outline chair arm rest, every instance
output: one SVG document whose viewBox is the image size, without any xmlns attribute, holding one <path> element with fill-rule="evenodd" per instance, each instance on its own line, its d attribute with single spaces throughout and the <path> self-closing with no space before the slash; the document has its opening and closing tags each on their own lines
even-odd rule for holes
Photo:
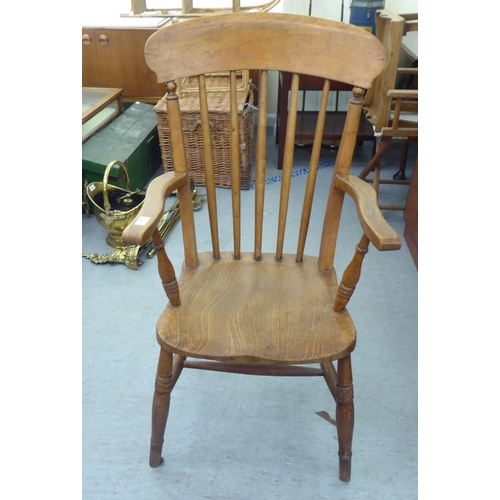
<svg viewBox="0 0 500 500">
<path fill-rule="evenodd" d="M 402 68 L 398 67 L 396 71 L 397 71 L 398 74 L 403 74 L 418 75 L 418 68 Z"/>
<path fill-rule="evenodd" d="M 388 250 L 396 250 L 401 248 L 401 242 L 396 232 L 390 226 L 384 218 L 378 206 L 375 189 L 363 180 L 351 175 L 337 175 L 335 179 L 335 186 L 350 195 L 353 199 L 355 203 L 359 220 L 365 234 L 376 248 L 381 251 Z"/>
<path fill-rule="evenodd" d="M 186 184 L 186 173 L 182 172 L 168 172 L 151 181 L 147 189 L 144 203 L 136 218 L 126 227 L 122 234 L 122 241 L 127 244 L 134 245 L 144 245 L 149 241 L 160 220 L 163 215 L 164 211 L 165 200 L 172 192 Z"/>
<path fill-rule="evenodd" d="M 388 91 L 387 96 L 390 98 L 411 99 L 418 99 L 418 90 L 413 90 L 407 89 L 409 90 L 399 89 L 393 89 Z"/>
</svg>

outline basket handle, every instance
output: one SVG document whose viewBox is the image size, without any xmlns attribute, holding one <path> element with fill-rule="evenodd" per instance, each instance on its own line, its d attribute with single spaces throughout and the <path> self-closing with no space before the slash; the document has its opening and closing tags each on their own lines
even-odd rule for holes
<svg viewBox="0 0 500 500">
<path fill-rule="evenodd" d="M 116 164 L 118 164 L 125 175 L 125 181 L 126 189 L 130 191 L 130 181 L 129 177 L 128 172 L 124 164 L 120 161 L 116 160 L 110 162 L 106 168 L 104 175 L 103 182 L 103 198 L 104 208 L 108 216 L 111 208 L 109 201 L 108 193 L 107 189 L 108 177 L 112 167 Z"/>
</svg>

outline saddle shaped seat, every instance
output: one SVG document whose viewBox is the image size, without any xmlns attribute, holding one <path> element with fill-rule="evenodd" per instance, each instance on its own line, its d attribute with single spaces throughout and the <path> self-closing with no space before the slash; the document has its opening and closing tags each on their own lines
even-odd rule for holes
<svg viewBox="0 0 500 500">
<path fill-rule="evenodd" d="M 339 359 L 350 353 L 355 348 L 356 332 L 350 316 L 346 310 L 335 312 L 332 307 L 338 287 L 335 272 L 319 272 L 316 258 L 305 256 L 302 263 L 296 264 L 294 255 L 284 255 L 282 262 L 276 262 L 274 254 L 263 254 L 261 262 L 254 260 L 252 253 L 242 253 L 241 260 L 234 260 L 232 253 L 222 253 L 220 260 L 214 260 L 211 253 L 199 253 L 199 263 L 196 269 L 184 267 L 179 279 L 179 286 L 182 291 L 183 307 L 167 305 L 157 325 L 157 338 L 162 347 L 181 356 L 232 362 L 291 364 L 319 363 Z"/>
</svg>

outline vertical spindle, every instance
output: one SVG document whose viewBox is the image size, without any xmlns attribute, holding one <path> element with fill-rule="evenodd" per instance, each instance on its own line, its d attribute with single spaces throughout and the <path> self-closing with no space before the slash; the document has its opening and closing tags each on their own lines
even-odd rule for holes
<svg viewBox="0 0 500 500">
<path fill-rule="evenodd" d="M 238 120 L 237 98 L 236 79 L 236 72 L 231 70 L 230 75 L 230 159 L 231 181 L 232 199 L 233 219 L 234 259 L 241 259 L 241 254 L 240 246 L 241 242 L 241 222 L 240 183 L 240 146 Z"/>
<path fill-rule="evenodd" d="M 316 181 L 317 171 L 322 143 L 330 85 L 330 81 L 325 78 L 316 127 L 310 162 L 302 213 L 296 259 L 297 262 L 302 262 L 303 258 L 305 245 L 309 224 Z"/>
<path fill-rule="evenodd" d="M 258 115 L 257 143 L 256 150 L 256 168 L 255 191 L 255 232 L 254 257 L 257 261 L 261 259 L 262 251 L 263 216 L 264 212 L 265 175 L 266 157 L 266 138 L 267 116 L 267 93 L 268 71 L 262 71 L 259 78 L 260 86 L 259 94 Z"/>
<path fill-rule="evenodd" d="M 286 133 L 282 174 L 278 227 L 278 234 L 276 256 L 276 260 L 281 260 L 283 256 L 284 237 L 289 199 L 293 159 L 296 128 L 297 109 L 299 82 L 299 75 L 295 72 L 292 76 L 290 101 Z"/>
<path fill-rule="evenodd" d="M 209 216 L 213 253 L 213 258 L 220 259 L 217 211 L 215 182 L 209 120 L 209 115 L 205 75 L 198 75 L 199 91 L 200 115 L 203 150 L 205 178 L 206 184 L 206 192 Z"/>
</svg>

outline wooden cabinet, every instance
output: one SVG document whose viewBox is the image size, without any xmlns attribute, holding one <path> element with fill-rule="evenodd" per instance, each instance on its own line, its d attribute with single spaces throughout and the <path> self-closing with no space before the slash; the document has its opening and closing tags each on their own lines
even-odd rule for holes
<svg viewBox="0 0 500 500">
<path fill-rule="evenodd" d="M 99 131 L 114 120 L 122 111 L 122 89 L 112 89 L 90 88 L 82 87 L 82 143 L 84 143 Z"/>
<path fill-rule="evenodd" d="M 418 268 L 418 157 L 415 161 L 415 165 L 404 212 L 405 225 L 404 236 L 411 254 L 416 267 Z"/>
<path fill-rule="evenodd" d="M 140 101 L 154 104 L 165 94 L 165 87 L 161 84 L 157 83 L 156 76 L 147 66 L 144 57 L 144 49 L 146 41 L 157 30 L 153 28 L 84 28 L 82 30 L 82 87 L 118 88 L 123 89 L 123 102 L 130 102 Z"/>
<path fill-rule="evenodd" d="M 278 169 L 282 169 L 286 132 L 286 126 L 288 111 L 289 92 L 291 88 L 292 73 L 280 72 L 279 79 L 276 141 L 278 145 Z M 314 140 L 316 124 L 318 111 L 298 111 L 295 140 Z M 323 141 L 336 141 L 341 139 L 347 113 L 343 111 L 329 111 L 326 116 Z M 299 91 L 319 91 L 323 90 L 324 79 L 300 74 L 299 85 Z M 372 125 L 362 115 L 358 132 L 357 141 L 375 141 Z M 339 82 L 331 82 L 330 91 L 352 91 L 352 86 Z"/>
</svg>

